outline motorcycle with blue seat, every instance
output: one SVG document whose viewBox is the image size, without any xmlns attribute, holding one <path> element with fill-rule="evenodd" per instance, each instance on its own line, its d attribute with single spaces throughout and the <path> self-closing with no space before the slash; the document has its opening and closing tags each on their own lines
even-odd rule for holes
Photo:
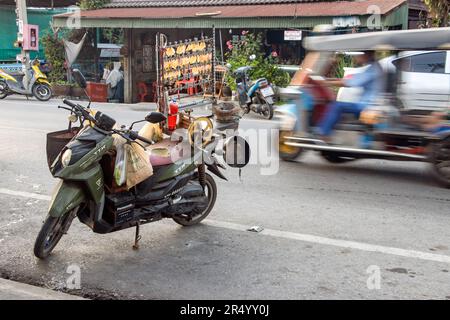
<svg viewBox="0 0 450 320">
<path fill-rule="evenodd" d="M 63 99 L 65 106 L 58 107 L 70 111 L 69 121 L 74 122 L 79 120 L 82 125 L 77 129 L 69 128 L 59 141 L 59 149 L 56 153 L 54 149 L 57 144 L 51 145 L 47 139 L 47 153 L 50 171 L 54 177 L 60 179 L 53 196 L 48 213 L 35 242 L 34 251 L 35 256 L 41 259 L 47 258 L 70 227 L 75 217 L 98 234 L 104 234 L 135 227 L 136 231 L 133 248 L 137 250 L 140 237 L 140 225 L 168 218 L 183 226 L 191 226 L 199 223 L 209 215 L 214 207 L 217 196 L 217 185 L 207 170 L 222 179 L 227 180 L 218 168 L 225 169 L 225 165 L 242 168 L 249 162 L 249 154 L 244 161 L 235 162 L 223 152 L 224 161 L 219 161 L 215 151 L 219 141 L 223 141 L 223 149 L 239 151 L 243 143 L 236 136 L 225 139 L 222 134 L 213 134 L 206 116 L 198 121 L 193 121 L 186 133 L 191 136 L 184 140 L 180 136 L 174 145 L 187 143 L 191 151 L 188 156 L 177 158 L 174 162 L 154 163 L 151 176 L 130 188 L 114 188 L 115 157 L 117 153 L 114 147 L 114 137 L 119 137 L 131 146 L 146 149 L 146 145 L 154 147 L 159 144 L 133 130 L 134 123 L 143 122 L 162 125 L 166 120 L 166 116 L 159 112 L 152 112 L 146 116 L 144 120 L 134 122 L 130 127 L 118 127 L 115 120 L 104 113 L 96 112 L 94 116 L 91 109 Z M 86 80 L 79 70 L 73 70 L 73 76 L 81 88 L 86 88 Z M 70 140 L 61 148 L 61 142 L 64 138 Z M 249 152 L 248 145 L 244 139 L 244 151 Z M 152 157 L 150 151 L 149 160 L 150 166 Z"/>
</svg>

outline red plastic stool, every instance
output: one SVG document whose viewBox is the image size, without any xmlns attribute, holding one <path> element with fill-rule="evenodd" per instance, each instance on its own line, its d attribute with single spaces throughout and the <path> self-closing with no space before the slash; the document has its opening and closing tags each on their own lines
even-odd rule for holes
<svg viewBox="0 0 450 320">
<path fill-rule="evenodd" d="M 152 102 L 157 102 L 157 92 L 158 90 L 157 83 L 155 80 L 152 84 Z"/>
<path fill-rule="evenodd" d="M 196 84 L 196 80 L 195 79 L 191 79 L 186 81 L 187 87 L 187 89 L 188 95 L 193 96 L 193 95 L 198 93 L 198 89 Z"/>
<path fill-rule="evenodd" d="M 147 85 L 146 86 L 145 82 L 139 82 L 138 84 L 138 88 L 139 92 L 138 93 L 139 101 L 141 102 L 145 102 L 145 99 L 148 95 L 149 97 Z"/>
</svg>

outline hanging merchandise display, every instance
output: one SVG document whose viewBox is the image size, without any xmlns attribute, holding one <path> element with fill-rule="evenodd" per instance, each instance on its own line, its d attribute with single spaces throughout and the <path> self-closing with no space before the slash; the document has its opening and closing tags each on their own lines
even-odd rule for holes
<svg viewBox="0 0 450 320">
<path fill-rule="evenodd" d="M 160 54 L 159 69 L 161 73 L 160 77 L 163 87 L 171 94 L 180 94 L 183 90 L 189 95 L 194 95 L 204 91 L 208 87 L 207 83 L 211 82 L 214 62 L 214 38 L 209 38 L 205 36 L 200 39 L 178 41 L 174 43 L 160 43 Z"/>
<path fill-rule="evenodd" d="M 167 36 L 159 32 L 156 37 L 156 70 L 157 80 L 155 88 L 158 107 L 158 111 L 162 112 L 167 118 L 163 125 L 163 132 L 170 135 L 176 128 L 188 128 L 191 122 L 190 111 L 192 107 L 203 105 L 215 100 L 215 94 L 212 90 L 215 86 L 216 80 L 214 76 L 215 64 L 215 30 L 213 26 L 212 31 L 212 37 L 204 36 L 192 39 L 181 41 L 169 42 Z M 183 98 L 187 96 L 194 98 L 188 100 L 183 104 Z"/>
</svg>

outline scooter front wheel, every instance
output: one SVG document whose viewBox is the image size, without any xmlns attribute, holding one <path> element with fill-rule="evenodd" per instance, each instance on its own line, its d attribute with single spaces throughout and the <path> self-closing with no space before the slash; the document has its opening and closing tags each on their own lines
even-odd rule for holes
<svg viewBox="0 0 450 320">
<path fill-rule="evenodd" d="M 33 88 L 32 92 L 33 94 L 38 100 L 43 101 L 48 101 L 52 96 L 52 91 L 50 87 L 46 84 L 36 84 Z"/>
<path fill-rule="evenodd" d="M 60 217 L 56 217 L 48 216 L 47 217 L 41 229 L 35 242 L 34 251 L 35 256 L 41 259 L 46 259 L 59 242 L 61 238 L 68 229 L 74 217 L 74 212 L 77 212 L 78 208 L 76 208 L 67 214 Z"/>
</svg>

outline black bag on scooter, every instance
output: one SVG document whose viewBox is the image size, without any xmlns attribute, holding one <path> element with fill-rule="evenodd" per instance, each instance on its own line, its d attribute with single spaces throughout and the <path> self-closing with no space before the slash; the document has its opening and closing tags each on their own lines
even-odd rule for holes
<svg viewBox="0 0 450 320">
<path fill-rule="evenodd" d="M 70 124 L 68 129 L 59 131 L 51 132 L 47 134 L 46 149 L 47 157 L 47 161 L 49 169 L 62 150 L 73 138 L 79 131 L 81 127 L 74 127 L 72 128 Z"/>
</svg>

